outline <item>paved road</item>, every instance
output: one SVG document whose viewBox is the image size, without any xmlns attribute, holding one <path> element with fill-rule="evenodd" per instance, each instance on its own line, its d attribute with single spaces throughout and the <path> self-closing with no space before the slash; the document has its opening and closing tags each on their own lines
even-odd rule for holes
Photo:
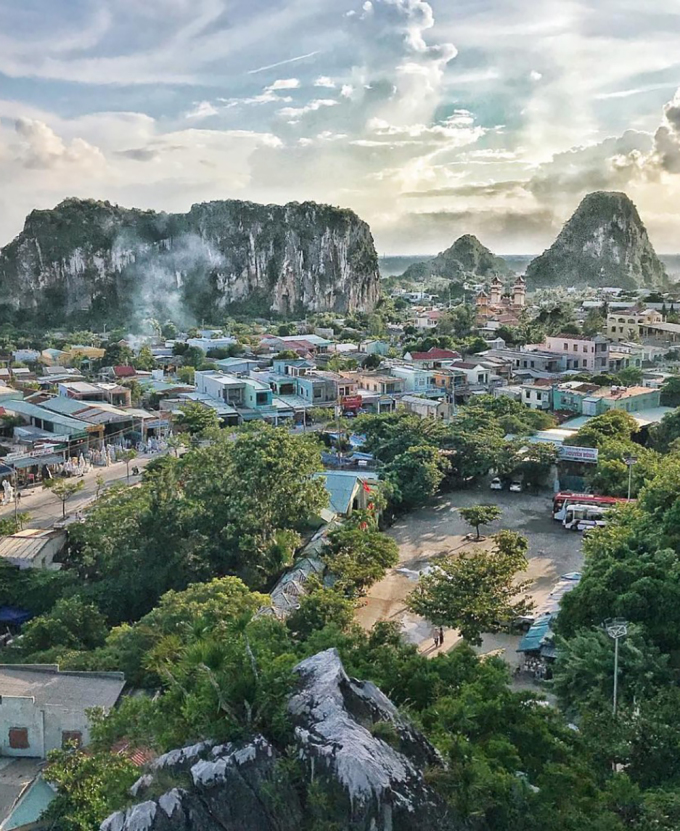
<svg viewBox="0 0 680 831">
<path fill-rule="evenodd" d="M 48 490 L 39 485 L 33 488 L 23 489 L 18 509 L 22 512 L 29 512 L 30 518 L 27 528 L 50 528 L 56 522 L 62 519 L 62 503 Z M 126 479 L 126 467 L 124 462 L 117 462 L 108 467 L 96 467 L 90 472 L 74 481 L 84 481 L 84 489 L 66 503 L 67 516 L 81 510 L 95 498 L 97 489 L 96 479 L 99 474 L 104 478 L 104 489 L 115 483 L 124 483 Z M 154 458 L 160 454 L 145 454 L 139 456 L 131 463 L 130 467 L 138 466 L 141 470 Z M 0 519 L 14 514 L 14 503 L 6 506 L 0 506 Z M 141 478 L 130 475 L 130 483 L 138 482 Z"/>
<path fill-rule="evenodd" d="M 551 494 L 545 493 L 539 495 L 489 491 L 488 486 L 480 485 L 472 489 L 444 495 L 425 508 L 407 515 L 387 532 L 399 544 L 400 562 L 381 582 L 372 587 L 357 616 L 360 623 L 368 629 L 378 620 L 394 620 L 400 623 L 407 639 L 417 644 L 425 654 L 436 655 L 440 650 L 435 650 L 431 637 L 431 627 L 426 621 L 406 611 L 404 601 L 414 587 L 420 571 L 427 568 L 437 556 L 463 550 L 472 545 L 466 538 L 470 530 L 458 512 L 458 508 L 482 503 L 499 505 L 503 510 L 501 518 L 483 531 L 490 535 L 502 528 L 518 531 L 527 538 L 529 565 L 526 577 L 532 581 L 531 594 L 536 604 L 540 604 L 548 595 L 562 574 L 580 570 L 583 562 L 582 535 L 567 531 L 551 517 Z M 504 650 L 508 663 L 517 664 L 516 650 L 518 637 L 495 635 L 485 637 L 482 652 Z M 451 648 L 459 639 L 456 631 L 445 632 L 444 650 Z"/>
</svg>

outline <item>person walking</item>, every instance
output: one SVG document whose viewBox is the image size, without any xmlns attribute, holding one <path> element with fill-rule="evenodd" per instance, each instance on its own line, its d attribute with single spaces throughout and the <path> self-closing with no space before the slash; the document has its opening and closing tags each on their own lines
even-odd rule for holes
<svg viewBox="0 0 680 831">
<path fill-rule="evenodd" d="M 444 641 L 444 634 L 442 626 L 441 628 L 440 626 L 438 636 L 439 642 L 439 646 L 443 645 Z"/>
<path fill-rule="evenodd" d="M 437 629 L 433 629 L 433 640 L 435 649 L 438 648 L 439 644 L 439 633 Z"/>
</svg>

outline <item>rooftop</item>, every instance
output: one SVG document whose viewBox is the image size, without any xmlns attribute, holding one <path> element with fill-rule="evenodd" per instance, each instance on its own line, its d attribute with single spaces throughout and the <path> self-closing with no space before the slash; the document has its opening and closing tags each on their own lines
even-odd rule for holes
<svg viewBox="0 0 680 831">
<path fill-rule="evenodd" d="M 350 512 L 353 495 L 358 481 L 377 481 L 379 477 L 375 473 L 364 471 L 357 473 L 349 471 L 326 471 L 322 473 L 315 474 L 315 478 L 322 478 L 329 496 L 330 507 L 335 513 L 344 515 Z"/>
<path fill-rule="evenodd" d="M 66 533 L 62 531 L 35 529 L 26 529 L 15 534 L 0 538 L 0 558 L 16 561 L 19 560 L 29 565 L 40 555 L 44 547 L 57 538 L 61 543 L 66 544 Z"/>
<path fill-rule="evenodd" d="M 57 665 L 12 665 L 0 664 L 0 696 L 11 697 L 32 697 L 38 707 L 65 711 L 82 712 L 89 708 L 98 707 L 109 709 L 115 705 L 125 685 L 124 673 L 114 672 L 84 672 L 60 671 Z"/>
</svg>

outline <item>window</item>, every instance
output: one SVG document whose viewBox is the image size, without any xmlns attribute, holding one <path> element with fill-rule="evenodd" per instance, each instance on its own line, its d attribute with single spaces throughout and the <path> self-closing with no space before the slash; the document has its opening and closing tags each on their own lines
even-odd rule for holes
<svg viewBox="0 0 680 831">
<path fill-rule="evenodd" d="M 563 349 L 566 350 L 568 350 L 568 344 L 566 343 L 563 344 Z"/>
<path fill-rule="evenodd" d="M 536 396 L 536 400 L 539 402 L 543 401 L 542 400 L 542 394 L 541 392 L 537 392 Z"/>
<path fill-rule="evenodd" d="M 586 353 L 588 352 L 588 347 L 584 345 L 583 348 L 583 352 Z"/>
<path fill-rule="evenodd" d="M 62 731 L 62 748 L 66 748 L 70 745 L 75 745 L 76 747 L 80 747 L 82 743 L 82 735 L 81 731 L 74 730 L 72 731 Z"/>
<path fill-rule="evenodd" d="M 14 727 L 9 729 L 9 746 L 13 749 L 27 749 L 30 747 L 28 739 L 28 728 Z"/>
<path fill-rule="evenodd" d="M 575 344 L 573 346 L 573 351 L 576 352 L 578 351 L 578 346 L 579 345 Z"/>
</svg>

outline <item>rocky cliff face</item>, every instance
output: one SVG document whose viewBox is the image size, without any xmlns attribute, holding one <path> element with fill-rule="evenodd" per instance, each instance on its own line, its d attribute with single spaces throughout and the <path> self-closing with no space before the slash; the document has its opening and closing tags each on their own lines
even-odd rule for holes
<svg viewBox="0 0 680 831">
<path fill-rule="evenodd" d="M 379 284 L 377 257 L 369 227 L 352 212 L 313 203 L 263 206 L 241 201 L 222 201 L 194 205 L 186 215 L 124 209 L 105 202 L 69 199 L 50 211 L 35 211 L 28 216 L 23 232 L 0 252 L 0 319 L 32 318 L 56 323 L 86 313 L 88 320 L 129 321 L 131 315 L 200 320 L 232 305 L 260 315 L 270 311 L 289 314 L 306 310 L 347 312 L 372 308 L 378 298 Z"/>
<path fill-rule="evenodd" d="M 625 193 L 597 192 L 585 197 L 552 246 L 528 266 L 526 276 L 529 286 L 590 286 L 595 287 L 612 286 L 631 289 L 661 287 L 667 284 L 668 276 L 650 241 L 645 227 L 634 204 Z"/>
<path fill-rule="evenodd" d="M 131 808 L 114 814 L 104 822 L 100 831 L 300 831 L 322 807 L 322 819 L 331 827 L 349 831 L 456 831 L 460 828 L 441 800 L 425 782 L 424 769 L 443 765 L 437 753 L 421 734 L 400 717 L 395 707 L 373 684 L 348 678 L 337 653 L 333 648 L 304 661 L 295 669 L 301 681 L 288 707 L 295 730 L 295 750 L 284 761 L 279 753 L 263 736 L 255 736 L 251 741 L 224 745 L 206 742 L 171 752 L 158 759 L 131 789 L 138 803 Z M 292 762 L 299 766 L 295 784 L 284 775 Z M 178 781 L 176 786 L 159 794 L 159 783 L 167 784 L 169 779 Z"/>
<path fill-rule="evenodd" d="M 423 279 L 429 277 L 441 277 L 461 284 L 467 280 L 480 281 L 489 280 L 496 276 L 503 277 L 510 274 L 510 269 L 503 259 L 496 256 L 473 235 L 465 235 L 457 239 L 452 246 L 431 260 L 410 266 L 402 276 L 413 279 Z"/>
</svg>

